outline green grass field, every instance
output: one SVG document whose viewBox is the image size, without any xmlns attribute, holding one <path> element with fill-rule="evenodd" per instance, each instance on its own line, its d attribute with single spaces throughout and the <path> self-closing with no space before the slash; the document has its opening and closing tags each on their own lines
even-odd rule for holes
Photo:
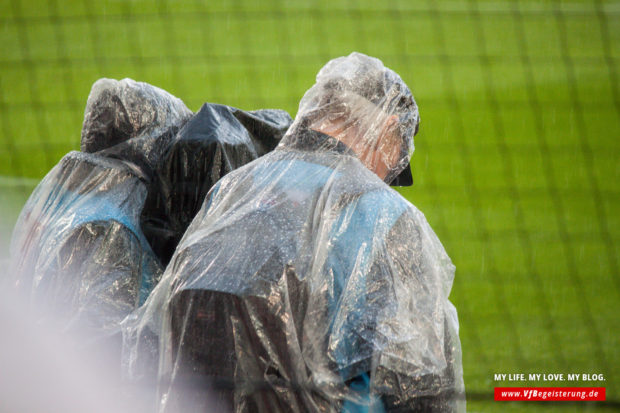
<svg viewBox="0 0 620 413">
<path fill-rule="evenodd" d="M 459 312 L 465 379 L 469 411 L 578 411 L 596 408 L 620 409 L 620 275 L 619 271 L 620 235 L 620 2 L 477 1 L 392 1 L 388 3 L 333 1 L 242 1 L 214 4 L 198 1 L 47 1 L 3 0 L 0 4 L 0 256 L 5 256 L 10 228 L 33 186 L 67 151 L 78 148 L 83 109 L 92 83 L 100 77 L 131 78 L 155 84 L 182 98 L 193 111 L 206 101 L 224 103 L 247 109 L 282 107 L 295 116 L 297 103 L 326 60 L 355 50 L 379 57 L 409 84 L 419 104 L 422 122 L 412 163 L 415 185 L 400 192 L 425 213 L 458 269 L 451 297 Z M 605 386 L 611 405 L 493 402 L 493 387 L 522 384 L 493 381 L 493 373 L 604 373 L 605 383 L 577 382 L 574 386 Z"/>
</svg>

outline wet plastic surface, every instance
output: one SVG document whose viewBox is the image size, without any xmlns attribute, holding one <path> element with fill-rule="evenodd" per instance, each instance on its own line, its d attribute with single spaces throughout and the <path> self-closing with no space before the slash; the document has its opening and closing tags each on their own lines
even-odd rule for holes
<svg viewBox="0 0 620 413">
<path fill-rule="evenodd" d="M 119 322 L 136 307 L 140 299 L 144 300 L 161 274 L 162 268 L 140 229 L 140 213 L 146 197 L 146 187 L 135 171 L 122 162 L 80 152 L 71 152 L 45 177 L 35 190 L 19 217 L 11 244 L 13 263 L 11 274 L 16 287 L 40 312 L 44 320 L 63 323 L 59 328 L 88 334 L 93 339 L 119 332 Z"/>
<path fill-rule="evenodd" d="M 292 120 L 286 112 L 278 110 L 247 112 L 221 105 L 205 104 L 202 110 L 194 115 L 179 99 L 152 85 L 127 79 L 120 81 L 102 78 L 93 85 L 86 107 L 82 135 L 82 152 L 71 152 L 42 180 L 29 199 L 16 224 L 11 245 L 12 266 L 10 280 L 24 298 L 35 307 L 42 323 L 55 322 L 59 329 L 88 337 L 89 343 L 116 337 L 112 345 L 120 347 L 120 321 L 144 301 L 158 280 L 169 257 L 212 185 L 223 175 L 274 148 Z"/>
<path fill-rule="evenodd" d="M 170 142 L 153 178 L 153 190 L 149 191 L 149 195 L 142 217 L 142 227 L 153 248 L 164 265 L 167 264 L 178 243 L 191 221 L 202 205 L 206 194 L 219 179 L 231 171 L 274 149 L 293 120 L 285 111 L 268 109 L 249 112 L 222 105 L 206 103 L 184 126 Z"/>
<path fill-rule="evenodd" d="M 357 54 L 329 62 L 317 76 L 317 82 L 303 98 L 295 121 L 275 151 L 226 175 L 213 188 L 179 244 L 161 280 L 145 304 L 124 321 L 124 366 L 130 380 L 157 380 L 155 404 L 157 411 L 233 411 L 237 412 L 440 411 L 463 410 L 464 392 L 456 310 L 448 299 L 455 268 L 421 212 L 386 185 L 408 168 L 419 117 L 413 96 L 399 77 L 376 60 Z"/>
<path fill-rule="evenodd" d="M 138 82 L 127 78 L 119 81 L 112 79 L 103 78 L 94 83 L 87 101 L 81 135 L 81 151 L 86 152 L 96 152 L 113 146 L 138 136 L 159 136 L 172 126 L 178 125 L 192 114 L 182 101 L 161 89 L 143 82 Z"/>
<path fill-rule="evenodd" d="M 87 342 L 95 342 L 117 336 L 120 353 L 120 321 L 144 301 L 161 275 L 163 268 L 142 231 L 140 218 L 150 186 L 152 175 L 175 132 L 192 114 L 181 100 L 154 86 L 129 79 L 120 80 L 101 79 L 93 84 L 85 110 L 81 144 L 83 152 L 71 152 L 41 181 L 25 205 L 16 224 L 11 243 L 11 281 L 23 297 L 34 306 L 42 323 L 57 323 L 60 330 L 88 337 Z"/>
</svg>

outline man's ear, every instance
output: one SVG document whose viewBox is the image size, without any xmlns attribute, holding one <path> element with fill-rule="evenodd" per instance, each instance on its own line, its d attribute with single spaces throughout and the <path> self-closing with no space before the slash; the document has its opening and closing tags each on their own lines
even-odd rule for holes
<svg viewBox="0 0 620 413">
<path fill-rule="evenodd" d="M 385 122 L 389 124 L 389 127 L 396 127 L 397 124 L 399 119 L 397 115 L 389 115 Z"/>
<path fill-rule="evenodd" d="M 397 115 L 389 115 L 384 122 L 383 129 L 383 133 L 389 132 L 391 136 L 396 129 L 398 124 L 399 119 Z"/>
<path fill-rule="evenodd" d="M 397 115 L 390 115 L 384 121 L 381 133 L 381 145 L 390 144 L 396 144 L 396 142 L 392 142 L 395 138 L 399 119 Z"/>
</svg>

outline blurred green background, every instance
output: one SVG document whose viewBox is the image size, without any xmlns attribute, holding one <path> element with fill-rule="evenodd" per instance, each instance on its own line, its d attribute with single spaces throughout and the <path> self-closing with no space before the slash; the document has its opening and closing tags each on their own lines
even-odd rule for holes
<svg viewBox="0 0 620 413">
<path fill-rule="evenodd" d="M 313 84 L 316 71 L 331 58 L 357 51 L 379 57 L 409 84 L 419 104 L 422 122 L 412 163 L 415 185 L 400 192 L 425 213 L 458 268 L 451 298 L 459 312 L 465 379 L 469 411 L 512 411 L 620 409 L 620 321 L 620 279 L 618 257 L 620 250 L 620 91 L 620 2 L 592 1 L 551 2 L 547 1 L 296 1 L 286 0 L 220 2 L 182 1 L 1 0 L 0 13 L 0 258 L 6 259 L 8 239 L 18 213 L 37 181 L 69 150 L 78 149 L 83 110 L 92 83 L 100 77 L 142 79 L 171 92 L 196 111 L 204 101 L 223 103 L 250 110 L 269 107 L 286 109 L 294 116 L 302 93 Z M 540 383 L 536 385 L 606 386 L 609 404 L 493 402 L 493 387 L 523 384 L 493 381 L 493 373 L 604 373 L 606 382 Z"/>
</svg>

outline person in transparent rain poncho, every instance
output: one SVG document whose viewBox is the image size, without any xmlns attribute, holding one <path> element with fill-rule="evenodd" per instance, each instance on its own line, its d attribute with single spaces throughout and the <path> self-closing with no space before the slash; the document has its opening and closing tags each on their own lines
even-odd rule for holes
<svg viewBox="0 0 620 413">
<path fill-rule="evenodd" d="M 161 280 L 143 307 L 124 321 L 124 356 L 126 372 L 132 381 L 151 378 L 157 382 L 156 411 L 313 412 L 455 411 L 465 409 L 457 312 L 448 299 L 455 268 L 421 212 L 386 184 L 398 177 L 410 180 L 409 162 L 420 117 L 413 96 L 401 78 L 375 58 L 355 53 L 329 61 L 318 73 L 315 84 L 303 95 L 295 121 L 274 151 L 225 176 L 213 188 L 180 243 Z"/>
<path fill-rule="evenodd" d="M 108 340 L 116 341 L 120 358 L 119 322 L 142 301 L 164 270 L 140 228 L 140 216 L 147 193 L 145 171 L 132 162 L 102 155 L 104 151 L 128 141 L 148 139 L 174 133 L 193 113 L 180 100 L 156 87 L 127 79 L 121 81 L 102 79 L 94 83 L 86 106 L 81 141 L 81 152 L 73 151 L 64 156 L 36 187 L 22 210 L 14 229 L 11 244 L 11 267 L 8 278 L 15 290 L 34 309 L 37 319 L 43 324 L 54 324 L 58 330 L 81 335 L 85 342 L 102 342 L 103 347 L 114 347 Z M 154 146 L 143 143 L 144 148 Z"/>
<path fill-rule="evenodd" d="M 96 352 L 110 353 L 120 375 L 120 321 L 145 300 L 159 279 L 170 255 L 212 185 L 223 175 L 274 148 L 292 120 L 286 112 L 278 110 L 243 111 L 227 106 L 207 103 L 194 115 L 181 100 L 152 85 L 131 80 L 101 79 L 94 83 L 86 105 L 81 142 L 81 152 L 73 151 L 63 157 L 34 190 L 18 218 L 11 242 L 12 265 L 6 280 L 34 311 L 36 319 L 43 325 L 53 323 L 55 330 L 77 336 L 76 344 Z"/>
</svg>

